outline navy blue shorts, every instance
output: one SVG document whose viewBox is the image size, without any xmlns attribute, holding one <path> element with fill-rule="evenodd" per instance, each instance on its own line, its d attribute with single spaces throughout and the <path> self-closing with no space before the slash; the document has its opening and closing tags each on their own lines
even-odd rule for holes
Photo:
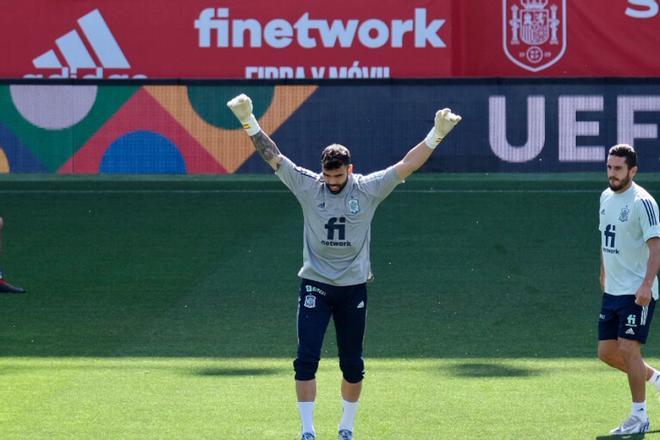
<svg viewBox="0 0 660 440">
<path fill-rule="evenodd" d="M 639 341 L 642 344 L 646 342 L 648 336 L 656 301 L 652 299 L 648 306 L 643 307 L 635 304 L 635 295 L 622 295 L 618 296 L 605 293 L 603 296 L 602 307 L 600 312 L 598 325 L 599 335 L 599 340 L 610 340 L 620 338 Z"/>
<path fill-rule="evenodd" d="M 299 295 L 297 326 L 298 340 L 297 357 L 294 363 L 296 374 L 296 380 L 310 380 L 314 378 L 320 358 L 323 341 L 330 319 L 334 320 L 340 366 L 346 380 L 351 383 L 356 383 L 362 380 L 364 374 L 363 349 L 363 342 L 366 324 L 367 298 L 366 284 L 362 284 L 350 286 L 334 286 L 314 281 L 302 279 Z"/>
</svg>

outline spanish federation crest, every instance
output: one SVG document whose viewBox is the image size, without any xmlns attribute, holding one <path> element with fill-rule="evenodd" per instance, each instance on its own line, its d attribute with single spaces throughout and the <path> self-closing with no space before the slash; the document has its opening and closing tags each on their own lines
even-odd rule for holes
<svg viewBox="0 0 660 440">
<path fill-rule="evenodd" d="M 348 207 L 351 214 L 357 214 L 360 210 L 359 201 L 356 199 L 350 199 L 348 203 Z"/>
<path fill-rule="evenodd" d="M 556 63 L 564 55 L 566 48 L 566 0 L 502 0 L 503 8 L 502 14 L 503 26 L 503 42 L 504 52 L 511 61 L 520 67 L 533 72 L 537 72 L 547 68 Z"/>
<path fill-rule="evenodd" d="M 628 220 L 630 211 L 630 210 L 627 204 L 626 206 L 623 207 L 618 218 L 620 222 L 625 222 Z"/>
<path fill-rule="evenodd" d="M 313 295 L 306 295 L 304 299 L 304 307 L 309 308 L 315 308 L 316 304 L 316 297 Z"/>
</svg>

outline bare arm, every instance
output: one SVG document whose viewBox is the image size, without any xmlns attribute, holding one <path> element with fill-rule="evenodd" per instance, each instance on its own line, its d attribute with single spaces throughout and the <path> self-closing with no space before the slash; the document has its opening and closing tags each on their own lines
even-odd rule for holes
<svg viewBox="0 0 660 440">
<path fill-rule="evenodd" d="M 400 179 L 404 180 L 420 168 L 430 157 L 433 151 L 432 149 L 427 146 L 424 142 L 421 142 L 409 151 L 408 152 L 401 161 L 395 164 L 394 167 Z"/>
<path fill-rule="evenodd" d="M 647 264 L 647 270 L 642 284 L 636 293 L 636 302 L 638 305 L 645 306 L 649 304 L 652 296 L 652 287 L 657 275 L 659 269 L 660 271 L 660 238 L 654 237 L 647 240 L 647 245 L 649 249 L 649 258 Z"/>
<path fill-rule="evenodd" d="M 446 108 L 436 112 L 434 120 L 434 126 L 425 139 L 410 150 L 408 152 L 401 161 L 394 165 L 394 167 L 399 177 L 403 180 L 419 169 L 429 158 L 436 147 L 456 125 L 461 121 L 461 117 L 452 113 L 450 109 Z"/>
<path fill-rule="evenodd" d="M 254 114 L 252 101 L 246 94 L 240 94 L 226 103 L 228 107 L 239 121 L 249 136 L 257 151 L 264 161 L 268 163 L 274 171 L 278 170 L 283 157 L 276 145 L 269 136 L 262 131 Z"/>
<path fill-rule="evenodd" d="M 265 162 L 267 162 L 274 171 L 278 170 L 283 157 L 277 146 L 268 135 L 261 131 L 249 137 L 254 145 L 256 150 Z"/>
</svg>

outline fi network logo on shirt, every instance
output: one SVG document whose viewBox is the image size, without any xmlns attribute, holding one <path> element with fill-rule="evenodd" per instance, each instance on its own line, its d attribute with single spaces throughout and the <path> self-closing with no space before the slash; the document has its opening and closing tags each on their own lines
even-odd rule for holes
<svg viewBox="0 0 660 440">
<path fill-rule="evenodd" d="M 38 55 L 32 62 L 35 68 L 39 69 L 55 71 L 46 77 L 51 78 L 70 78 L 99 79 L 106 78 L 105 70 L 129 70 L 131 66 L 118 43 L 98 9 L 96 9 L 77 20 L 81 33 L 75 28 L 55 40 L 55 48 Z M 106 77 L 111 79 L 126 79 L 132 76 L 125 73 L 113 73 Z M 44 78 L 44 74 L 26 74 L 24 78 Z M 146 78 L 146 75 L 136 74 L 131 78 Z"/>
<path fill-rule="evenodd" d="M 327 245 L 325 246 L 342 247 L 351 246 L 351 242 L 346 240 L 346 217 L 332 217 L 327 222 L 324 227 L 327 231 L 327 240 L 322 240 L 322 244 Z"/>
</svg>

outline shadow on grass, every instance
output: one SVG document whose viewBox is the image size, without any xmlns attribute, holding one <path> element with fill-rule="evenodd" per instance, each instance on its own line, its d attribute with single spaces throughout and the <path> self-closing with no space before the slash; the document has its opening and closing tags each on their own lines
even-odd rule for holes
<svg viewBox="0 0 660 440">
<path fill-rule="evenodd" d="M 153 371 L 169 371 L 185 375 L 209 377 L 218 377 L 225 376 L 229 377 L 270 376 L 284 373 L 288 370 L 284 368 L 228 368 L 218 367 L 192 368 L 184 366 L 168 365 L 144 364 L 136 363 L 135 365 L 127 364 L 116 365 L 106 364 L 100 364 L 38 365 L 32 365 L 22 364 L 18 366 L 9 365 L 0 363 L 0 375 L 11 375 L 37 372 L 41 370 L 56 371 L 92 370 L 97 371 L 111 370 L 142 371 L 146 372 Z"/>
<path fill-rule="evenodd" d="M 262 376 L 275 375 L 283 372 L 283 369 L 271 368 L 206 368 L 193 371 L 193 375 L 204 376 Z"/>
<path fill-rule="evenodd" d="M 457 377 L 473 378 L 496 377 L 529 377 L 539 375 L 540 371 L 498 364 L 479 363 L 473 362 L 467 362 L 453 365 L 449 367 L 450 374 Z"/>
</svg>

